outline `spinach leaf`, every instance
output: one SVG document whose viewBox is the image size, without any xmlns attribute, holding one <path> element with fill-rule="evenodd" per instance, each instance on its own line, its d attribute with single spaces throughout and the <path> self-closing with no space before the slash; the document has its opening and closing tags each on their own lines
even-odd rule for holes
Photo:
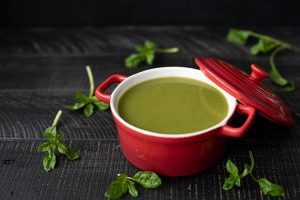
<svg viewBox="0 0 300 200">
<path fill-rule="evenodd" d="M 45 130 L 43 135 L 48 139 L 48 141 L 41 144 L 38 148 L 38 152 L 46 152 L 46 155 L 44 156 L 43 163 L 44 170 L 48 172 L 55 168 L 56 163 L 56 159 L 55 150 L 57 149 L 59 153 L 63 154 L 67 156 L 69 160 L 74 160 L 79 158 L 79 157 L 78 153 L 68 146 L 62 143 L 63 141 L 63 134 L 58 134 L 57 131 L 57 124 L 62 114 L 62 110 L 59 110 L 57 114 L 51 127 L 50 127 Z"/>
<path fill-rule="evenodd" d="M 94 95 L 94 81 L 92 72 L 90 66 L 86 66 L 87 73 L 89 78 L 90 86 L 90 90 L 89 95 L 86 95 L 78 91 L 75 93 L 75 97 L 80 101 L 78 102 L 77 102 L 73 105 L 67 107 L 71 110 L 83 110 L 84 115 L 87 117 L 91 116 L 94 112 L 94 109 L 97 108 L 101 110 L 107 110 L 109 107 L 109 105 L 103 102 L 99 101 L 97 97 L 95 96 Z"/>
<path fill-rule="evenodd" d="M 155 57 L 155 54 L 160 53 L 176 53 L 180 50 L 177 48 L 170 48 L 164 49 L 156 48 L 156 44 L 153 42 L 148 40 L 142 45 L 136 45 L 135 47 L 136 53 L 133 53 L 128 56 L 125 60 L 125 66 L 128 68 L 135 68 L 144 63 L 149 64 L 147 65 L 152 65 Z"/>
<path fill-rule="evenodd" d="M 270 75 L 271 80 L 276 84 L 281 87 L 286 91 L 292 91 L 296 89 L 294 82 L 290 81 L 289 81 L 283 77 L 277 68 L 274 61 L 276 54 L 281 51 L 286 50 L 293 50 L 294 48 L 293 46 L 289 44 L 276 39 L 269 36 L 258 33 L 248 30 L 234 29 L 230 29 L 227 35 L 227 41 L 238 44 L 243 45 L 245 45 L 248 39 L 248 38 L 253 37 L 258 39 L 257 43 L 251 46 L 250 51 L 252 55 L 264 54 L 271 53 L 269 60 L 270 66 L 271 66 Z"/>
</svg>

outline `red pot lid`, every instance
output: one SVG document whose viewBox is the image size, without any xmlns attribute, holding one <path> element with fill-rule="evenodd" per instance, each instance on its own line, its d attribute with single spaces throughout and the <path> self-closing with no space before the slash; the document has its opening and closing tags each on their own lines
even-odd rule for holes
<svg viewBox="0 0 300 200">
<path fill-rule="evenodd" d="M 211 80 L 242 103 L 246 105 L 250 105 L 256 108 L 262 115 L 271 120 L 277 123 L 287 125 L 292 125 L 294 122 L 294 120 L 291 113 L 287 107 L 281 99 L 270 90 L 261 83 L 263 79 L 269 76 L 268 73 L 254 64 L 251 65 L 252 70 L 251 75 L 249 75 L 243 71 L 223 61 L 212 58 L 204 58 L 196 57 L 195 60 L 196 64 L 200 67 L 201 71 Z"/>
</svg>

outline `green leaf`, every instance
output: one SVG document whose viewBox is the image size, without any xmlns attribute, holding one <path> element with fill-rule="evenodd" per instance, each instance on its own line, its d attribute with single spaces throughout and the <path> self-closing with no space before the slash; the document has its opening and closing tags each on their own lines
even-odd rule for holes
<svg viewBox="0 0 300 200">
<path fill-rule="evenodd" d="M 67 156 L 69 160 L 74 160 L 79 158 L 79 154 L 74 150 L 66 145 L 62 143 L 59 143 L 57 144 L 58 150 L 61 154 L 63 154 Z"/>
<path fill-rule="evenodd" d="M 269 74 L 270 78 L 278 85 L 282 87 L 286 91 L 294 91 L 296 88 L 296 86 L 294 82 L 286 80 L 286 79 L 282 77 L 282 76 L 278 71 L 277 69 L 271 69 L 271 70 Z"/>
<path fill-rule="evenodd" d="M 237 176 L 238 176 L 239 173 L 238 170 L 237 166 L 230 160 L 228 160 L 226 164 L 226 168 L 229 173 L 234 175 Z"/>
<path fill-rule="evenodd" d="M 245 30 L 234 29 L 230 29 L 227 35 L 227 41 L 232 42 L 234 43 L 243 45 L 246 44 L 247 40 L 250 36 L 251 35 L 251 31 Z"/>
<path fill-rule="evenodd" d="M 145 61 L 146 57 L 144 54 L 134 54 L 136 53 L 129 55 L 125 60 L 125 66 L 128 68 L 135 68 L 137 67 Z"/>
<path fill-rule="evenodd" d="M 56 157 L 54 153 L 53 154 L 51 157 L 50 161 L 50 165 L 51 169 L 54 169 L 55 167 L 56 161 Z"/>
<path fill-rule="evenodd" d="M 67 156 L 69 160 L 75 160 L 79 158 L 79 154 L 73 149 L 69 147 L 68 146 L 68 151 L 69 149 Z"/>
<path fill-rule="evenodd" d="M 135 174 L 133 178 L 135 182 L 136 182 L 145 188 L 156 188 L 160 186 L 162 182 L 160 178 L 156 173 L 149 171 L 140 171 Z"/>
<path fill-rule="evenodd" d="M 276 84 L 282 87 L 286 91 L 292 91 L 296 89 L 294 82 L 289 81 L 284 78 L 283 77 L 279 72 L 275 64 L 275 57 L 277 53 L 286 49 L 288 49 L 285 47 L 277 47 L 272 53 L 269 60 L 271 66 L 270 77 Z"/>
<path fill-rule="evenodd" d="M 38 148 L 38 152 L 48 152 L 51 147 L 51 143 L 52 144 L 49 140 L 48 142 L 45 142 L 41 144 Z"/>
<path fill-rule="evenodd" d="M 136 45 L 135 48 L 137 52 L 129 55 L 125 60 L 125 66 L 128 68 L 134 68 L 144 63 L 147 63 L 148 65 L 152 65 L 155 57 L 155 53 L 176 53 L 180 50 L 177 48 L 161 49 L 157 49 L 155 43 L 151 41 L 147 41 L 142 45 Z"/>
<path fill-rule="evenodd" d="M 137 197 L 138 196 L 138 192 L 134 184 L 135 183 L 129 180 L 128 188 L 129 194 L 133 197 Z"/>
<path fill-rule="evenodd" d="M 84 108 L 84 110 L 83 110 L 86 117 L 88 117 L 92 115 L 93 114 L 94 106 L 92 103 L 87 104 Z"/>
<path fill-rule="evenodd" d="M 240 186 L 240 178 L 237 176 L 235 176 L 231 174 L 227 179 L 226 178 L 223 185 L 223 189 L 225 190 L 229 190 L 233 188 L 233 186 L 238 185 L 236 186 Z"/>
<path fill-rule="evenodd" d="M 93 101 L 94 105 L 96 106 L 101 110 L 107 110 L 109 108 L 109 104 L 103 103 L 105 102 L 97 101 L 98 102 Z"/>
<path fill-rule="evenodd" d="M 284 196 L 285 194 L 284 188 L 280 185 L 272 183 L 266 179 L 264 178 L 262 178 L 258 180 L 259 185 L 264 195 L 279 196 Z"/>
<path fill-rule="evenodd" d="M 71 110 L 76 110 L 80 109 L 86 105 L 86 102 L 78 102 L 73 105 L 67 107 Z"/>
<path fill-rule="evenodd" d="M 258 33 L 251 31 L 246 30 L 230 29 L 227 35 L 227 41 L 232 42 L 240 44 L 245 44 L 250 36 L 254 37 L 258 39 L 258 42 L 251 47 L 250 51 L 252 55 L 256 55 L 260 53 L 266 54 L 267 53 L 272 52 L 271 56 L 270 57 L 270 64 L 271 66 L 270 77 L 273 81 L 275 83 L 280 86 L 286 91 L 292 91 L 296 89 L 295 83 L 287 80 L 280 74 L 275 65 L 274 59 L 276 54 L 280 51 L 285 50 L 283 49 L 288 49 L 292 50 L 293 49 L 292 45 L 263 34 Z"/>
<path fill-rule="evenodd" d="M 109 186 L 106 192 L 105 193 L 105 197 L 106 197 L 110 199 L 117 199 L 119 198 L 128 191 L 128 185 L 130 184 L 126 174 L 119 174 L 117 178 L 117 180 L 113 181 Z"/>
<path fill-rule="evenodd" d="M 116 199 L 120 198 L 123 194 L 123 186 L 121 182 L 120 184 L 120 182 L 116 180 L 117 181 L 113 181 L 109 186 L 109 187 L 105 193 L 105 197 L 111 199 Z"/>
<path fill-rule="evenodd" d="M 50 166 L 51 158 L 48 156 L 44 156 L 43 162 L 44 170 L 48 172 L 51 170 Z"/>
<path fill-rule="evenodd" d="M 146 61 L 148 65 L 152 65 L 154 60 L 155 55 L 154 57 L 154 51 L 149 51 L 151 52 L 147 52 L 146 57 Z"/>
<path fill-rule="evenodd" d="M 61 133 L 56 136 L 56 140 L 59 142 L 63 142 L 64 138 L 64 134 L 62 133 Z"/>
<path fill-rule="evenodd" d="M 44 136 L 48 138 L 50 140 L 52 140 L 56 138 L 57 132 L 56 126 L 52 127 L 50 127 L 45 130 L 44 132 Z"/>
<path fill-rule="evenodd" d="M 48 151 L 48 155 L 44 157 L 43 162 L 44 170 L 48 172 L 52 170 L 53 169 L 54 169 L 56 162 L 56 157 L 54 153 L 54 149 L 53 148 Z"/>
<path fill-rule="evenodd" d="M 128 187 L 129 181 L 127 178 L 127 175 L 125 174 L 118 174 L 117 180 L 122 183 L 122 190 L 124 194 L 128 191 Z"/>
<path fill-rule="evenodd" d="M 156 45 L 155 43 L 149 40 L 147 40 L 144 44 L 144 46 L 148 49 L 154 49 Z"/>
<path fill-rule="evenodd" d="M 66 145 L 62 143 L 58 143 L 57 145 L 58 151 L 62 154 L 67 155 L 69 150 L 67 146 Z"/>
<path fill-rule="evenodd" d="M 267 53 L 272 50 L 279 45 L 273 41 L 267 40 L 260 38 L 262 39 L 259 39 L 257 43 L 250 48 L 250 51 L 252 55 L 256 55 L 260 53 L 264 53 L 263 54 Z"/>
<path fill-rule="evenodd" d="M 79 154 L 73 149 L 72 148 L 67 146 L 68 150 L 67 156 L 69 160 L 75 160 L 79 158 Z"/>
<path fill-rule="evenodd" d="M 247 164 L 246 164 L 244 169 L 241 175 L 240 174 L 240 178 L 242 178 L 249 174 L 250 172 L 250 166 Z"/>
<path fill-rule="evenodd" d="M 75 97 L 78 99 L 82 102 L 88 102 L 88 96 L 79 91 L 78 91 L 75 93 Z"/>
</svg>

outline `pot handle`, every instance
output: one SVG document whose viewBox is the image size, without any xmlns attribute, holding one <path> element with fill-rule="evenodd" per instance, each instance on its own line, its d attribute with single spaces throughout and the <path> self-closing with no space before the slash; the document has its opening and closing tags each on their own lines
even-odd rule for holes
<svg viewBox="0 0 300 200">
<path fill-rule="evenodd" d="M 119 83 L 125 80 L 128 77 L 121 75 L 117 74 L 114 74 L 109 77 L 97 87 L 95 91 L 95 95 L 99 100 L 104 102 L 108 104 L 110 103 L 110 99 L 111 95 L 110 94 L 106 94 L 104 93 L 106 89 L 110 87 L 113 83 Z"/>
<path fill-rule="evenodd" d="M 232 127 L 228 125 L 223 126 L 220 131 L 220 134 L 224 136 L 233 137 L 237 138 L 238 137 L 242 137 L 246 132 L 249 128 L 252 123 L 253 119 L 255 115 L 255 108 L 246 105 L 238 104 L 236 108 L 235 112 L 239 114 L 248 115 L 247 119 L 241 127 Z"/>
</svg>

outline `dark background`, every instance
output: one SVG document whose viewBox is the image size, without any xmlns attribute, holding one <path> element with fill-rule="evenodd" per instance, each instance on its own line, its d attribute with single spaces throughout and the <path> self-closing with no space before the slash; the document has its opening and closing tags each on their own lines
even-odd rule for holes
<svg viewBox="0 0 300 200">
<path fill-rule="evenodd" d="M 184 0 L 150 0 L 146 1 L 142 0 L 46 0 L 1 0 L 0 5 L 0 27 L 7 27 L 47 26 L 66 26 L 70 27 L 83 26 L 93 26 L 138 25 L 229 25 L 242 26 L 269 25 L 294 25 L 296 26 L 300 24 L 300 1 L 278 0 L 252 0 L 248 1 L 242 0 Z"/>
</svg>

